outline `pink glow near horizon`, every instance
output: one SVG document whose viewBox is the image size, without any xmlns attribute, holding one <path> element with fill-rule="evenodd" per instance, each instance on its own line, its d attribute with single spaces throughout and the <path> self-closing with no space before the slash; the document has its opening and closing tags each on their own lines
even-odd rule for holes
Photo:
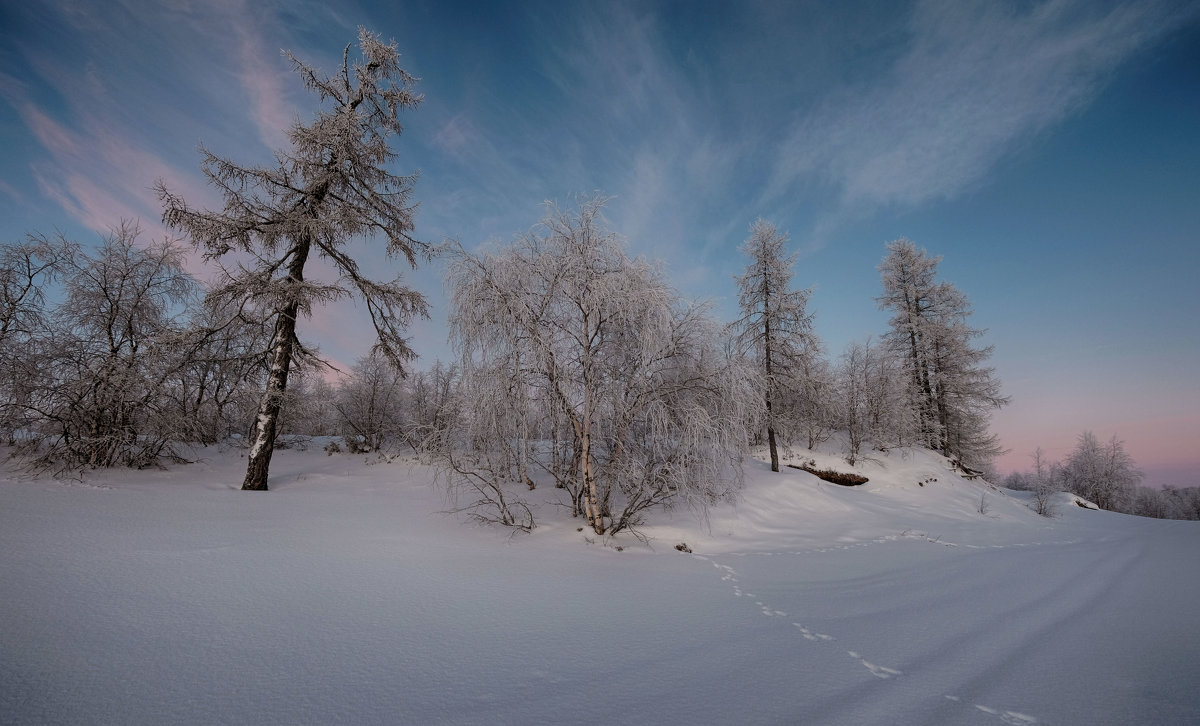
<svg viewBox="0 0 1200 726">
<path fill-rule="evenodd" d="M 1200 423 L 1195 416 L 1182 415 L 1143 419 L 1111 416 L 1091 421 L 1080 418 L 1068 424 L 1057 421 L 1039 422 L 1036 413 L 1013 412 L 1009 417 L 996 416 L 993 427 L 1009 452 L 997 458 L 996 465 L 1001 472 L 1026 471 L 1032 469 L 1031 456 L 1036 448 L 1041 447 L 1050 461 L 1062 461 L 1073 451 L 1082 432 L 1089 429 L 1103 442 L 1115 436 L 1124 443 L 1125 450 L 1133 457 L 1138 467 L 1147 473 L 1146 484 L 1200 485 Z M 1163 478 L 1157 472 L 1185 472 L 1190 470 L 1199 473 L 1190 481 L 1158 481 Z"/>
</svg>

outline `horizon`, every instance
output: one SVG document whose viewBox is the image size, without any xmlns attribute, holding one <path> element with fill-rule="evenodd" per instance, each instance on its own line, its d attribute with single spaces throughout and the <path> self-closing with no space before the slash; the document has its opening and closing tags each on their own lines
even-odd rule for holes
<svg viewBox="0 0 1200 726">
<path fill-rule="evenodd" d="M 1034 447 L 1061 461 L 1084 430 L 1122 439 L 1151 486 L 1200 486 L 1200 388 L 1191 378 L 1200 355 L 1200 246 L 1194 242 L 1200 216 L 1200 6 L 1187 2 L 852 3 L 825 10 L 772 3 L 522 4 L 513 9 L 470 3 L 282 3 L 261 7 L 234 0 L 197 9 L 130 0 L 105 7 L 52 0 L 35 5 L 0 7 L 0 118 L 8 151 L 0 178 L 0 234 L 5 241 L 57 230 L 88 246 L 121 218 L 140 219 L 148 239 L 163 234 L 152 186 L 159 177 L 194 204 L 216 203 L 200 172 L 197 144 L 242 163 L 268 163 L 293 118 L 308 118 L 316 106 L 278 49 L 329 70 L 362 25 L 395 42 L 426 101 L 403 118 L 405 133 L 394 141 L 396 173 L 422 172 L 416 186 L 418 239 L 456 239 L 469 249 L 518 235 L 539 221 L 542 202 L 598 192 L 611 197 L 606 214 L 633 254 L 662 262 L 668 278 L 686 297 L 711 299 L 717 318 L 732 320 L 737 298 L 732 278 L 746 265 L 737 251 L 759 216 L 789 233 L 797 287 L 811 287 L 815 327 L 833 361 L 849 342 L 885 333 L 887 314 L 875 308 L 884 243 L 903 236 L 943 259 L 938 274 L 967 294 L 1009 404 L 992 416 L 992 428 L 1011 452 L 996 459 L 999 471 L 1027 470 Z M 399 273 L 430 298 L 434 316 L 410 329 L 421 368 L 450 356 L 439 262 L 408 270 L 360 241 L 352 247 L 365 267 Z M 299 329 L 342 369 L 368 350 L 370 326 L 362 311 L 347 303 L 319 311 Z"/>
</svg>

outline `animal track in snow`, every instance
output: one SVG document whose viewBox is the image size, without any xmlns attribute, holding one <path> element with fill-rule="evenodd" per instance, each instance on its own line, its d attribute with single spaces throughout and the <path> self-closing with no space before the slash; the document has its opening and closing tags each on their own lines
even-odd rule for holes
<svg viewBox="0 0 1200 726">
<path fill-rule="evenodd" d="M 912 533 L 906 532 L 899 535 L 891 535 L 864 542 L 805 551 L 777 552 L 729 553 L 729 556 L 766 555 L 803 555 L 862 547 L 894 541 L 909 537 L 923 539 L 931 543 L 954 547 L 960 546 L 953 543 L 943 542 L 924 533 Z M 698 559 L 711 562 L 721 574 L 721 581 L 730 583 L 734 596 L 741 598 L 747 598 L 753 601 L 763 615 L 769 617 L 787 617 L 787 612 L 775 609 L 763 601 L 757 599 L 754 593 L 744 592 L 739 584 L 738 573 L 733 567 L 725 565 L 703 556 L 692 555 Z M 1031 726 L 1039 722 L 1036 717 L 1016 711 L 998 709 L 980 704 L 968 703 L 956 696 L 944 695 L 944 699 L 972 707 L 981 712 L 995 717 L 1009 726 Z M 894 680 L 903 675 L 903 671 L 874 663 L 853 650 L 846 650 L 847 654 L 858 662 L 874 676 L 883 680 Z M 815 632 L 798 622 L 791 622 L 802 637 L 811 642 L 829 642 L 837 639 L 833 636 L 825 633 Z M 1004 548 L 1018 545 L 965 545 L 969 548 L 976 549 Z M 1033 543 L 1025 546 L 1036 546 L 1041 543 Z M 1057 544 L 1070 544 L 1073 542 L 1058 542 Z"/>
<path fill-rule="evenodd" d="M 858 661 L 874 675 L 879 678 L 884 679 L 889 679 L 897 676 L 902 675 L 902 671 L 875 664 L 868 661 L 855 651 L 846 651 L 850 656 Z"/>
<path fill-rule="evenodd" d="M 803 637 L 811 641 L 831 641 L 836 639 L 833 636 L 822 633 L 815 633 L 801 625 L 800 623 L 791 623 L 799 629 Z"/>
<path fill-rule="evenodd" d="M 1030 715 L 1014 711 L 1003 711 L 979 704 L 966 704 L 974 707 L 979 711 L 998 718 L 1003 722 L 1012 726 L 1028 726 L 1038 723 L 1038 719 Z M 944 698 L 955 703 L 963 703 L 963 699 L 957 696 L 951 695 L 944 695 Z"/>
</svg>

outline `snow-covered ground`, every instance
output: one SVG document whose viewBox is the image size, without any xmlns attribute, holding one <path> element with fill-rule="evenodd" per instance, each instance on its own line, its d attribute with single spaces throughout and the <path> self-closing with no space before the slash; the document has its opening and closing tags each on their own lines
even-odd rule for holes
<svg viewBox="0 0 1200 726">
<path fill-rule="evenodd" d="M 0 723 L 143 724 L 491 724 L 590 723 L 655 724 L 1200 724 L 1200 523 L 1149 520 L 1077 508 L 1064 494 L 1054 520 L 1033 515 L 1019 494 L 960 479 L 929 453 L 893 451 L 859 467 L 872 481 L 855 489 L 832 486 L 793 468 L 773 475 L 762 462 L 749 462 L 744 500 L 712 511 L 706 525 L 680 511 L 645 529 L 652 545 L 591 538 L 548 502 L 537 511 L 541 526 L 529 537 L 460 523 L 431 484 L 431 472 L 413 461 L 371 465 L 361 456 L 289 451 L 276 453 L 270 494 L 236 492 L 245 459 L 213 449 L 201 463 L 161 471 L 89 473 L 84 483 L 0 479 Z M 694 555 L 673 549 L 686 540 Z"/>
</svg>

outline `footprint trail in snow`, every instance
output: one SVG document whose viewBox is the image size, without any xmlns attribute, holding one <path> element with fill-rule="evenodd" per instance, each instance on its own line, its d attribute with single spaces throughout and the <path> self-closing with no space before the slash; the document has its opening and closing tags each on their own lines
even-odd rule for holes
<svg viewBox="0 0 1200 726">
<path fill-rule="evenodd" d="M 837 545 L 813 549 L 778 552 L 767 551 L 742 553 L 728 553 L 729 557 L 764 556 L 793 556 L 817 554 L 838 550 L 846 550 L 897 541 L 903 538 L 916 538 L 944 546 L 957 547 L 955 543 L 945 542 L 924 533 L 905 532 L 899 535 L 883 536 L 870 541 Z M 713 557 L 693 553 L 692 558 L 711 563 L 720 574 L 720 579 L 730 585 L 735 596 L 752 601 L 763 616 L 788 618 L 788 612 L 774 608 L 742 588 L 737 570 L 731 566 L 716 561 Z M 944 695 L 946 700 L 972 707 L 978 712 L 986 714 L 1012 726 L 1031 726 L 1040 722 L 1036 717 L 1016 711 L 1000 709 L 965 701 L 958 696 Z M 882 680 L 895 680 L 904 675 L 903 671 L 873 662 L 856 650 L 846 650 L 847 654 L 874 676 Z M 805 640 L 818 643 L 838 640 L 832 635 L 813 631 L 800 622 L 791 622 Z M 971 549 L 984 549 L 1031 546 L 1028 544 L 1012 544 L 987 546 L 965 545 Z M 1060 542 L 1059 544 L 1068 544 L 1072 542 Z"/>
</svg>

